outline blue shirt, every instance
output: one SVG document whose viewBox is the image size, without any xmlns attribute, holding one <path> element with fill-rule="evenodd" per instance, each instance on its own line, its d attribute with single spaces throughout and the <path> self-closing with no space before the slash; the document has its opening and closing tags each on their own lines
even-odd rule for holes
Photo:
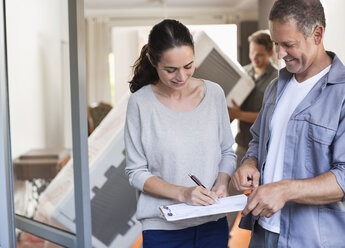
<svg viewBox="0 0 345 248">
<path fill-rule="evenodd" d="M 283 174 L 283 179 L 303 179 L 315 177 L 331 170 L 340 186 L 345 193 L 345 67 L 334 53 L 328 52 L 333 61 L 329 72 L 321 78 L 293 112 L 287 126 Z M 344 247 L 345 241 L 345 212 L 335 203 L 320 205 L 307 205 L 288 201 L 281 211 L 280 233 L 278 247 Z M 268 144 L 270 139 L 269 124 L 276 105 L 292 75 L 284 67 L 279 74 L 279 78 L 273 81 L 266 90 L 261 111 L 251 130 L 253 137 L 246 155 L 243 160 L 250 156 L 256 157 L 258 161 L 258 168 L 261 174 L 261 184 L 267 154 Z M 249 215 L 242 219 L 240 226 L 246 228 L 252 228 L 256 218 Z"/>
</svg>

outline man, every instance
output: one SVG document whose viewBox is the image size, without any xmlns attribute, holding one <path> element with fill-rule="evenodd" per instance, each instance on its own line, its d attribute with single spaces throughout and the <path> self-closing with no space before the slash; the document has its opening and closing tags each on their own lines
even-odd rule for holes
<svg viewBox="0 0 345 248">
<path fill-rule="evenodd" d="M 255 83 L 255 87 L 251 93 L 243 103 L 241 108 L 233 101 L 234 106 L 228 108 L 231 119 L 239 119 L 239 132 L 236 137 L 236 142 L 238 146 L 237 150 L 239 162 L 245 154 L 248 148 L 248 145 L 252 137 L 249 130 L 252 124 L 253 124 L 259 113 L 261 106 L 265 89 L 270 82 L 278 76 L 278 72 L 275 66 L 271 62 L 271 58 L 273 54 L 273 43 L 270 37 L 270 35 L 263 31 L 257 31 L 248 37 L 249 45 L 249 56 L 251 63 L 244 67 L 245 70 Z"/>
<path fill-rule="evenodd" d="M 233 101 L 233 107 L 229 107 L 228 109 L 231 119 L 239 119 L 239 131 L 236 137 L 237 149 L 236 148 L 237 162 L 237 168 L 239 167 L 240 163 L 248 148 L 248 145 L 252 137 L 249 130 L 251 126 L 254 122 L 258 115 L 261 107 L 265 89 L 270 82 L 278 76 L 278 72 L 275 66 L 271 62 L 271 58 L 273 54 L 273 43 L 269 34 L 261 30 L 254 33 L 248 38 L 249 44 L 249 57 L 252 62 L 244 67 L 244 68 L 248 74 L 255 82 L 255 87 L 251 93 L 243 103 L 241 108 Z M 231 230 L 237 216 L 237 212 L 228 214 L 228 218 L 229 230 Z M 236 191 L 231 184 L 228 192 L 230 195 L 239 194 L 240 192 Z"/>
<path fill-rule="evenodd" d="M 324 10 L 319 0 L 278 0 L 273 5 L 269 18 L 271 37 L 276 46 L 278 59 L 284 59 L 286 67 L 281 70 L 278 78 L 267 89 L 265 93 L 263 107 L 251 130 L 253 137 L 242 164 L 233 176 L 232 182 L 236 189 L 241 190 L 252 189 L 243 213 L 244 217 L 240 225 L 247 228 L 252 228 L 252 237 L 249 247 L 344 247 L 345 241 L 344 231 L 345 221 L 344 201 L 345 179 L 345 67 L 334 53 L 325 51 L 323 44 L 325 28 Z"/>
</svg>

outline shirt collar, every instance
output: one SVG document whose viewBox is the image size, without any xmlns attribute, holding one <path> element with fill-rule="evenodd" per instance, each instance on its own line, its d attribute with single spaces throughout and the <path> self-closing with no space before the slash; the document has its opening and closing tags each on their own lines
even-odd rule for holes
<svg viewBox="0 0 345 248">
<path fill-rule="evenodd" d="M 345 83 L 345 67 L 341 61 L 336 55 L 335 53 L 328 51 L 327 50 L 327 54 L 331 57 L 332 61 L 333 59 L 332 63 L 328 76 L 327 84 L 334 84 Z"/>
</svg>

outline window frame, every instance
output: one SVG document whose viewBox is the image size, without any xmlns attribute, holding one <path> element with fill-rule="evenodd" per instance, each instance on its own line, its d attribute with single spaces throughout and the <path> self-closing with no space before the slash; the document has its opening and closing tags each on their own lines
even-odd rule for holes
<svg viewBox="0 0 345 248">
<path fill-rule="evenodd" d="M 87 113 L 86 90 L 85 38 L 84 4 L 84 0 L 68 0 L 69 40 L 70 68 L 71 102 L 72 128 L 74 183 L 75 209 L 76 217 L 76 233 L 74 234 L 59 229 L 15 214 L 14 207 L 13 168 L 11 150 L 10 125 L 9 107 L 7 57 L 6 34 L 6 21 L 5 0 L 2 0 L 0 4 L 0 88 L 0 220 L 0 248 L 3 247 L 9 248 L 16 247 L 16 239 L 15 228 L 19 229 L 60 245 L 68 247 L 79 247 L 92 248 L 90 187 L 89 180 L 88 150 Z"/>
</svg>

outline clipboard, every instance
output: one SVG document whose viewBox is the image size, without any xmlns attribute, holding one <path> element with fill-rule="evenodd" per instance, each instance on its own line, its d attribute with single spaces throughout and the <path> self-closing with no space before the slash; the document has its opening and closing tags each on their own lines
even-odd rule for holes
<svg viewBox="0 0 345 248">
<path fill-rule="evenodd" d="M 239 211 L 243 210 L 246 205 L 247 201 L 247 197 L 244 193 L 240 195 L 238 195 L 221 198 L 215 203 L 211 205 L 205 206 L 194 206 L 183 203 L 170 205 L 166 206 L 164 205 L 159 207 L 160 211 L 167 221 L 174 221 L 192 218 L 212 215 L 225 213 Z"/>
</svg>

